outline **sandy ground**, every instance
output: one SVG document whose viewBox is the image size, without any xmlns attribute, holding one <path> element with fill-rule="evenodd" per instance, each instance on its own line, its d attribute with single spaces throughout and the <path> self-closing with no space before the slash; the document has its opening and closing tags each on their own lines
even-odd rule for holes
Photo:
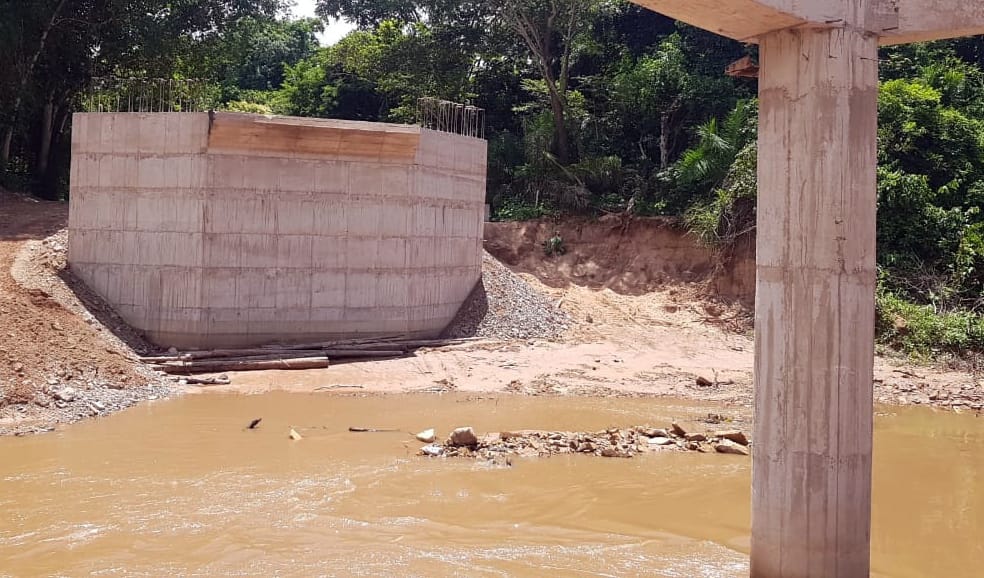
<svg viewBox="0 0 984 578">
<path fill-rule="evenodd" d="M 621 295 L 608 289 L 596 290 L 573 285 L 561 289 L 544 286 L 531 276 L 524 275 L 529 282 L 556 298 L 577 324 L 561 341 L 488 341 L 437 350 L 422 350 L 410 358 L 336 365 L 321 370 L 229 373 L 232 384 L 206 388 L 210 391 L 257 393 L 271 390 L 308 391 L 356 390 L 370 392 L 510 392 L 537 395 L 636 396 L 648 395 L 680 397 L 752 405 L 753 340 L 746 330 L 749 313 L 738 306 L 701 299 L 697 288 L 678 287 L 637 296 Z M 979 410 L 984 389 L 979 378 L 964 372 L 949 371 L 878 357 L 875 369 L 875 399 L 881 403 L 951 405 Z"/>
<path fill-rule="evenodd" d="M 513 268 L 572 317 L 571 327 L 557 340 L 478 341 L 437 350 L 420 350 L 409 358 L 339 364 L 319 370 L 232 373 L 229 386 L 185 386 L 185 391 L 258 393 L 272 390 L 390 392 L 506 392 L 531 395 L 669 396 L 752 405 L 753 344 L 750 312 L 739 304 L 707 297 L 707 284 L 690 281 L 641 286 L 583 284 L 573 275 L 564 280 L 565 269 L 535 259 L 535 269 L 514 262 Z M 143 399 L 162 396 L 161 380 L 135 360 L 148 346 L 64 270 L 64 250 L 65 204 L 37 202 L 0 192 L 0 429 L 0 433 L 43 431 L 55 424 L 108 413 Z M 878 357 L 875 370 L 875 401 L 897 404 L 927 404 L 979 411 L 984 394 L 980 376 Z M 72 389 L 74 400 L 59 399 L 66 387 Z M 631 242 L 632 250 L 644 254 L 647 245 Z M 624 266 L 620 261 L 612 265 L 609 274 Z"/>
</svg>

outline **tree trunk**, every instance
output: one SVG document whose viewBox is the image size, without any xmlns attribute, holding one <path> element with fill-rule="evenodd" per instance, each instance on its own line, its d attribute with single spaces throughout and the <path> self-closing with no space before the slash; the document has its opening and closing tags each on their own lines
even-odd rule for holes
<svg viewBox="0 0 984 578">
<path fill-rule="evenodd" d="M 552 112 L 554 127 L 554 153 L 556 154 L 558 162 L 562 165 L 568 165 L 571 161 L 568 133 L 566 123 L 566 112 L 564 103 L 560 95 L 557 91 L 552 82 L 548 81 L 548 86 L 550 89 L 551 113 Z"/>
<path fill-rule="evenodd" d="M 660 135 L 659 139 L 660 159 L 660 169 L 665 170 L 669 164 L 670 153 L 669 146 L 669 140 L 670 112 L 664 112 L 661 114 L 660 125 Z"/>
<path fill-rule="evenodd" d="M 0 172 L 5 172 L 9 158 L 11 144 L 13 133 L 13 125 L 4 128 L 3 135 L 0 139 Z"/>
<path fill-rule="evenodd" d="M 43 107 L 41 137 L 37 166 L 37 177 L 43 181 L 47 175 L 52 139 L 53 121 L 54 105 L 53 101 L 54 95 L 50 93 Z"/>
<path fill-rule="evenodd" d="M 21 75 L 20 83 L 15 95 L 11 116 L 10 124 L 7 128 L 3 139 L 0 143 L 0 169 L 5 171 L 9 158 L 12 135 L 25 89 L 33 73 L 34 68 L 40 56 L 43 52 L 49 34 L 56 22 L 59 13 L 65 4 L 67 0 L 60 0 L 52 12 L 51 16 L 42 32 L 38 47 L 32 57 L 25 73 Z"/>
</svg>

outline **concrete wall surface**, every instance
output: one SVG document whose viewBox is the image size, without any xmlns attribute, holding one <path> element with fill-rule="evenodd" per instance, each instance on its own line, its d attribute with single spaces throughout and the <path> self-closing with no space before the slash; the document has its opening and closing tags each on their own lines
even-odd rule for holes
<svg viewBox="0 0 984 578">
<path fill-rule="evenodd" d="M 433 336 L 448 324 L 480 277 L 487 145 L 484 140 L 403 125 L 221 113 L 80 113 L 74 116 L 69 233 L 69 263 L 74 272 L 119 311 L 123 318 L 158 344 L 181 347 L 213 347 L 393 334 Z"/>
</svg>

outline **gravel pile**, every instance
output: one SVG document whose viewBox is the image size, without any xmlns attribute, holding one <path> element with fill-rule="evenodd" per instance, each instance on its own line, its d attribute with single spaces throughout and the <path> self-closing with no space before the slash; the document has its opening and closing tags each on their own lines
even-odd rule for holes
<svg viewBox="0 0 984 578">
<path fill-rule="evenodd" d="M 446 337 L 480 337 L 502 339 L 559 338 L 568 328 L 572 319 L 543 295 L 485 251 L 482 264 L 482 278 L 445 332 Z"/>
</svg>

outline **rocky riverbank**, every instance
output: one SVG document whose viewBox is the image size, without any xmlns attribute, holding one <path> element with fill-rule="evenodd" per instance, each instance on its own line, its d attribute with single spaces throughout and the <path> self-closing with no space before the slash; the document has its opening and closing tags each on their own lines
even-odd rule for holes
<svg viewBox="0 0 984 578">
<path fill-rule="evenodd" d="M 53 380 L 49 385 L 38 390 L 30 403 L 11 404 L 0 409 L 0 435 L 23 435 L 53 431 L 58 425 L 73 423 L 83 419 L 107 415 L 127 408 L 143 401 L 160 399 L 173 395 L 174 391 L 165 381 L 128 387 L 110 382 L 93 382 L 84 386 L 66 385 Z"/>
<path fill-rule="evenodd" d="M 498 462 L 513 456 L 522 457 L 542 457 L 565 454 L 579 454 L 618 458 L 631 458 L 640 454 L 661 451 L 690 451 L 704 453 L 717 453 L 750 456 L 751 440 L 743 431 L 735 429 L 689 432 L 675 422 L 666 428 L 639 426 L 627 428 L 612 428 L 591 432 L 531 430 L 509 431 L 477 435 L 471 427 L 456 428 L 444 442 L 425 445 L 418 451 L 421 456 L 472 458 Z M 418 435 L 418 440 L 425 441 L 433 437 L 433 429 Z"/>
</svg>

